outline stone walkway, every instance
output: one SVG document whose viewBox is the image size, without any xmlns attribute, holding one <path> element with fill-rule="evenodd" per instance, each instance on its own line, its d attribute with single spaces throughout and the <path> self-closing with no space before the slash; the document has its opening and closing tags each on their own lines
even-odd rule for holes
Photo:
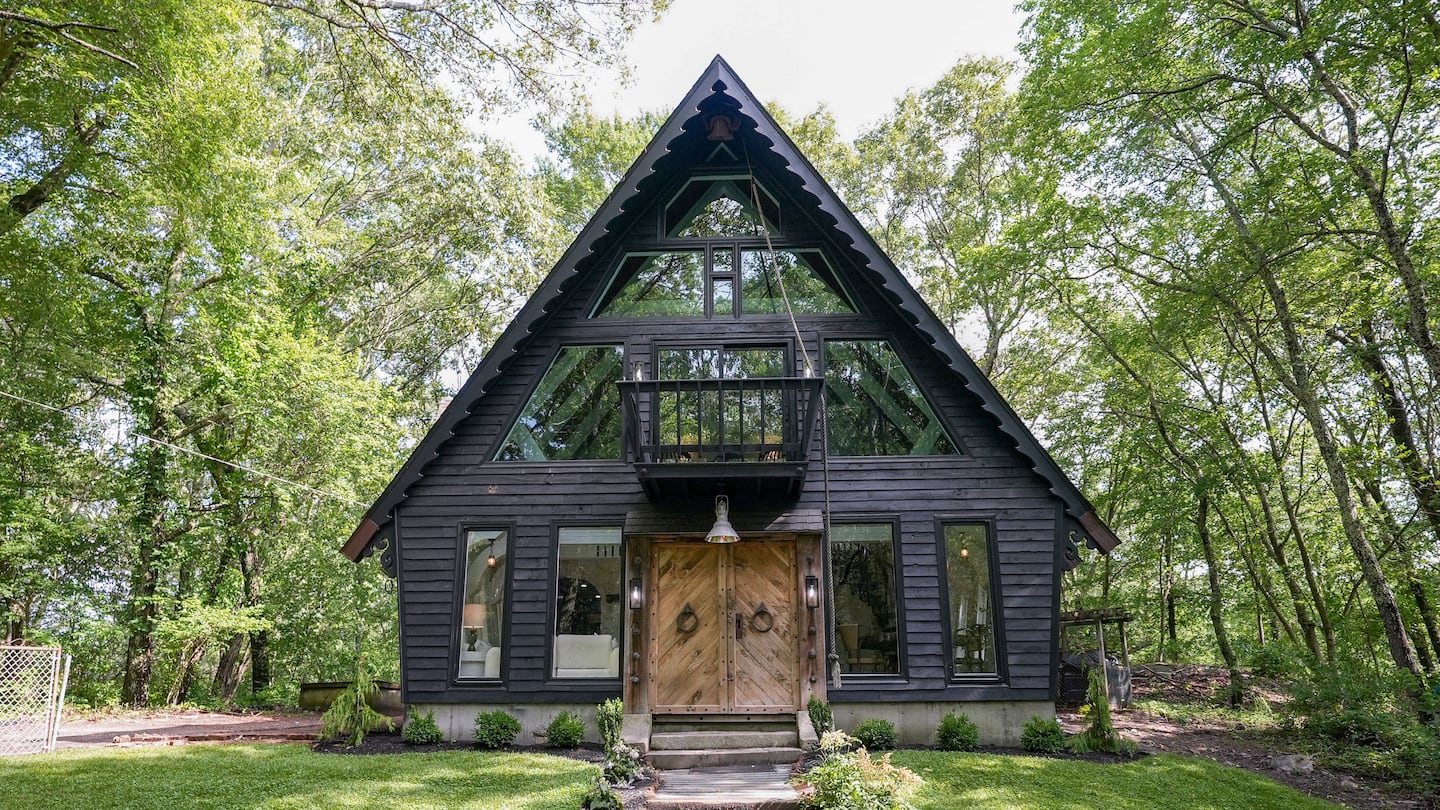
<svg viewBox="0 0 1440 810">
<path fill-rule="evenodd" d="M 755 765 L 671 770 L 660 771 L 654 794 L 647 802 L 647 808 L 722 810 L 779 810 L 799 807 L 799 796 L 789 782 L 792 768 L 788 765 Z"/>
</svg>

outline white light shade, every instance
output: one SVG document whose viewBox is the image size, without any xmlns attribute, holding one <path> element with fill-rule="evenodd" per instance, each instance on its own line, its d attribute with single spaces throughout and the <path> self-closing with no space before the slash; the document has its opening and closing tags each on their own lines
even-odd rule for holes
<svg viewBox="0 0 1440 810">
<path fill-rule="evenodd" d="M 740 539 L 738 534 L 728 521 L 728 497 L 721 495 L 716 498 L 716 522 L 704 539 L 709 543 L 726 544 L 737 543 Z"/>
</svg>

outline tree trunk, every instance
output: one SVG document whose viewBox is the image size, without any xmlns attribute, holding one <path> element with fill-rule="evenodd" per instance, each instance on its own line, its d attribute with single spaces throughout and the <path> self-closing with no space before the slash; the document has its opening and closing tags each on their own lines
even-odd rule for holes
<svg viewBox="0 0 1440 810">
<path fill-rule="evenodd" d="M 268 650 L 268 633 L 264 629 L 249 633 L 249 646 L 251 665 L 251 684 L 252 694 L 258 694 L 269 687 L 271 677 Z M 252 534 L 251 542 L 247 546 L 242 558 L 242 573 L 246 595 L 245 600 L 246 608 L 262 606 L 263 583 L 262 568 L 259 554 Z"/>
<path fill-rule="evenodd" d="M 92 155 L 94 143 L 108 125 L 108 118 L 102 112 L 89 124 L 82 123 L 78 116 L 72 130 L 74 140 L 60 159 L 37 181 L 26 190 L 9 198 L 7 205 L 0 209 L 0 237 L 15 228 L 24 218 L 47 202 L 54 194 L 62 188 L 68 179 Z"/>
<path fill-rule="evenodd" d="M 1195 521 L 1205 558 L 1209 591 L 1209 614 L 1216 641 L 1229 672 L 1230 684 L 1227 700 L 1232 708 L 1239 706 L 1243 700 L 1245 689 L 1236 654 L 1230 643 L 1223 616 L 1223 593 L 1219 581 L 1218 566 L 1208 525 L 1209 495 L 1200 494 Z"/>
<path fill-rule="evenodd" d="M 226 706 L 233 703 L 240 682 L 248 663 L 248 651 L 245 634 L 239 633 L 231 637 L 220 659 L 212 685 L 212 690 Z"/>
</svg>

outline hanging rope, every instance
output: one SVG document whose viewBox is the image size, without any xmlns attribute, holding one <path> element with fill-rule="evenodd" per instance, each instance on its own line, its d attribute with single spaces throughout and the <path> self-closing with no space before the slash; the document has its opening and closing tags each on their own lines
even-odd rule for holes
<svg viewBox="0 0 1440 810">
<path fill-rule="evenodd" d="M 827 667 L 831 686 L 838 689 L 842 686 L 839 658 L 833 647 L 836 636 L 836 621 L 834 605 L 834 580 L 833 559 L 830 553 L 831 523 L 831 500 L 828 443 L 828 417 L 824 384 L 822 383 L 817 405 L 822 459 L 822 546 L 821 553 L 826 585 L 825 592 Z M 760 199 L 757 182 L 747 147 L 742 139 L 741 145 L 745 158 L 751 189 L 752 200 L 766 243 L 767 275 L 773 271 L 796 341 L 802 355 L 806 377 L 815 377 L 816 369 L 802 335 L 779 268 L 769 226 Z"/>
</svg>

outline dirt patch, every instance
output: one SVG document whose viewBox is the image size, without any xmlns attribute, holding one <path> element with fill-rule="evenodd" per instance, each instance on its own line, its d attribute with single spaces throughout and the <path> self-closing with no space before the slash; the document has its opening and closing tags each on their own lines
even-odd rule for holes
<svg viewBox="0 0 1440 810">
<path fill-rule="evenodd" d="M 1177 721 L 1132 708 L 1111 711 L 1115 728 L 1146 751 L 1172 753 L 1205 758 L 1260 774 L 1305 793 L 1357 810 L 1440 810 L 1440 798 L 1400 790 L 1382 781 L 1313 766 L 1310 770 L 1280 770 L 1275 767 L 1276 758 L 1294 754 L 1281 734 L 1251 729 L 1239 724 L 1208 720 Z M 1192 665 L 1166 667 L 1162 665 L 1134 668 L 1134 696 L 1196 707 L 1216 706 L 1228 685 L 1228 676 L 1222 669 Z M 1057 714 L 1066 732 L 1076 733 L 1085 723 L 1078 711 L 1061 709 Z M 1283 701 L 1283 695 L 1270 684 L 1258 683 L 1259 693 L 1273 704 Z"/>
<path fill-rule="evenodd" d="M 312 712 L 216 712 L 197 710 L 137 711 L 76 715 L 62 721 L 57 740 L 57 749 L 117 745 L 166 745 L 226 742 L 281 742 L 314 741 L 320 729 L 320 714 Z"/>
</svg>

